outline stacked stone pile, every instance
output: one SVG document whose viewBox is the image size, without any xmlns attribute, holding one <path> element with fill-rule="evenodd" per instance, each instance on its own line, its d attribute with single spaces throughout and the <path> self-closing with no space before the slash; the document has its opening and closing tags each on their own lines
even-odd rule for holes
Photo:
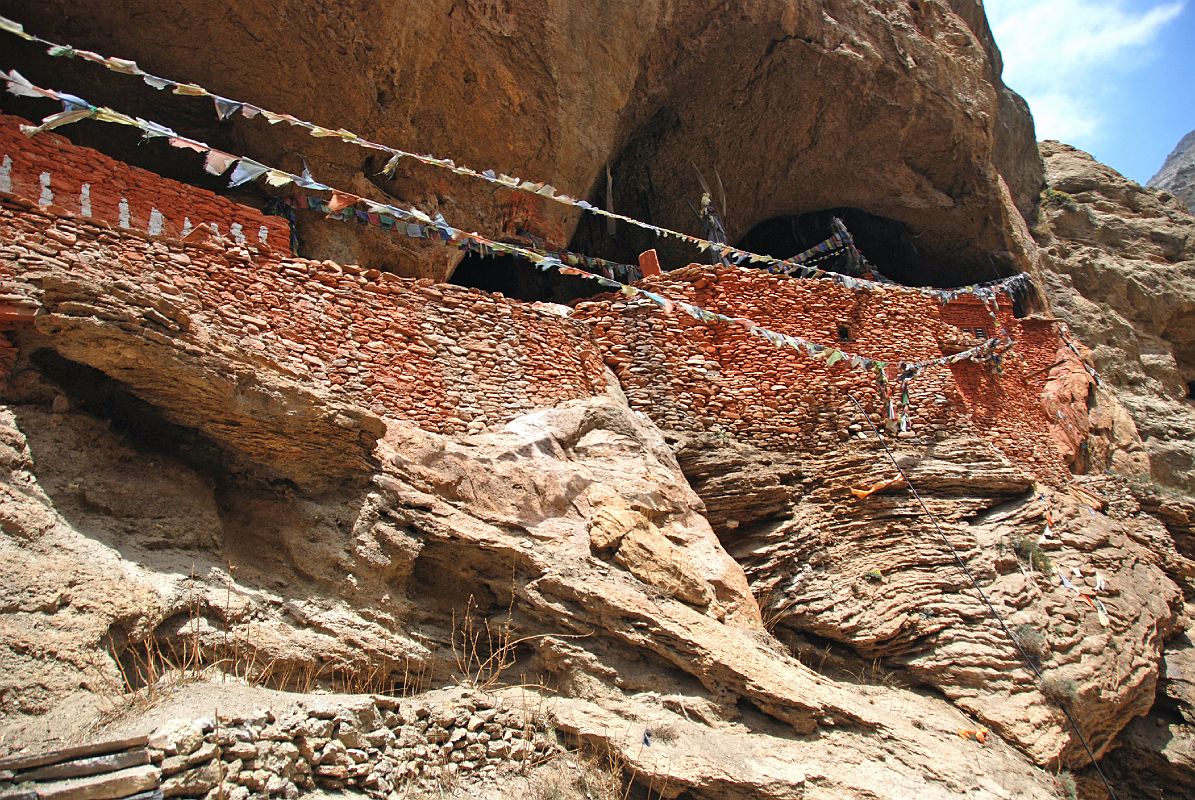
<svg viewBox="0 0 1195 800">
<path fill-rule="evenodd" d="M 313 789 L 358 791 L 379 799 L 393 797 L 396 790 L 429 789 L 447 784 L 479 784 L 534 767 L 562 751 L 544 720 L 480 693 L 462 690 L 407 700 L 380 696 L 345 702 L 311 702 L 276 715 L 267 709 L 243 716 L 171 720 L 135 742 L 140 760 L 115 776 L 128 779 L 118 785 L 111 775 L 93 778 L 76 793 L 63 793 L 62 787 L 35 784 L 21 774 L 8 771 L 0 788 L 4 797 L 73 800 L 125 797 L 129 786 L 163 797 L 201 797 L 226 800 L 275 797 L 294 798 Z"/>
<path fill-rule="evenodd" d="M 388 798 L 395 789 L 412 785 L 427 788 L 450 782 L 478 782 L 537 764 L 560 750 L 544 722 L 479 693 L 461 692 L 447 702 L 377 697 L 350 704 L 315 705 L 276 716 L 267 711 L 245 718 L 202 719 L 170 722 L 150 737 L 150 746 L 160 751 L 163 796 L 223 798 L 243 800 L 253 797 L 293 797 L 317 787 L 330 790 L 355 789 L 375 798 Z"/>
</svg>

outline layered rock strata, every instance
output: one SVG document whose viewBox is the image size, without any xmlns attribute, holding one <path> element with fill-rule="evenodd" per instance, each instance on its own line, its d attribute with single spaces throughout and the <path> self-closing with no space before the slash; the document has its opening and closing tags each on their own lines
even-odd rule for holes
<svg viewBox="0 0 1195 800">
<path fill-rule="evenodd" d="M 1195 491 L 1195 447 L 1190 434 L 1195 428 L 1195 404 L 1191 399 L 1195 385 L 1195 219 L 1180 202 L 1137 185 L 1072 146 L 1047 141 L 1040 146 L 1047 165 L 1050 187 L 1044 198 L 1044 223 L 1035 231 L 1042 247 L 1044 273 L 1056 312 L 1093 351 L 1095 365 L 1105 383 L 1128 411 L 1144 445 L 1149 465 L 1136 463 L 1130 451 L 1115 467 L 1128 474 L 1145 475 L 1158 483 L 1191 493 Z M 1103 438 L 1122 450 L 1127 437 L 1117 434 Z"/>
<path fill-rule="evenodd" d="M 1151 188 L 1167 192 L 1176 197 L 1187 205 L 1188 209 L 1195 210 L 1195 130 L 1183 137 L 1167 158 L 1158 172 L 1146 184 Z"/>
</svg>

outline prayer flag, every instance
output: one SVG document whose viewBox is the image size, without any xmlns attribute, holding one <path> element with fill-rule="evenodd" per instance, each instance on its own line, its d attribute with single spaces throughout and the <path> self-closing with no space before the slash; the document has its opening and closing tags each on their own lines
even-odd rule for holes
<svg viewBox="0 0 1195 800">
<path fill-rule="evenodd" d="M 245 158 L 241 158 L 237 164 L 230 178 L 229 187 L 235 187 L 254 180 L 267 172 L 269 168 L 251 159 Z"/>
<path fill-rule="evenodd" d="M 223 175 L 236 160 L 235 156 L 216 150 L 209 150 L 205 159 L 204 169 L 210 174 L 217 175 Z"/>
</svg>

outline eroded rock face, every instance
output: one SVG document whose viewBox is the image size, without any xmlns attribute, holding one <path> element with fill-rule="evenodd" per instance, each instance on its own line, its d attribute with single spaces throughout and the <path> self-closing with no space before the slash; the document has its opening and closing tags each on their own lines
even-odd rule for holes
<svg viewBox="0 0 1195 800">
<path fill-rule="evenodd" d="M 966 744 L 968 770 L 956 770 L 961 730 L 974 724 L 946 703 L 909 692 L 837 684 L 797 662 L 761 630 L 742 572 L 716 545 L 660 436 L 616 401 L 586 400 L 519 419 L 505 430 L 457 441 L 408 429 L 394 430 L 384 439 L 385 467 L 364 496 L 331 503 L 208 479 L 166 457 L 149 455 L 90 415 L 29 400 L 4 411 L 4 548 L 27 568 L 5 576 L 5 741 L 28 745 L 77 734 L 89 703 L 104 705 L 120 695 L 123 677 L 112 654 L 119 654 L 134 681 L 148 663 L 138 648 L 149 640 L 166 652 L 187 642 L 208 660 L 237 650 L 271 682 L 296 688 L 318 668 L 326 678 L 437 684 L 457 673 L 463 617 L 529 638 L 514 651 L 508 674 L 538 675 L 570 698 L 529 701 L 579 740 L 611 747 L 668 798 L 686 789 L 703 798 L 834 796 L 846 791 L 897 800 L 917 785 L 929 796 L 1050 797 L 1051 781 L 1008 748 Z M 592 524 L 604 516 L 628 516 L 628 508 L 650 521 L 636 524 L 675 546 L 666 560 L 651 552 L 631 570 L 593 550 Z M 170 539 L 162 529 L 171 524 L 154 498 L 187 512 L 189 526 Z M 653 558 L 698 591 L 688 598 L 650 569 Z M 106 480 L 84 490 L 83 477 L 103 473 Z M 654 731 L 652 750 L 640 745 L 646 730 Z"/>
<path fill-rule="evenodd" d="M 1079 339 L 1093 350 L 1096 368 L 1131 416 L 1148 454 L 1150 477 L 1158 483 L 1195 493 L 1195 450 L 1190 433 L 1195 429 L 1195 406 L 1189 396 L 1195 383 L 1195 218 L 1177 201 L 1133 183 L 1076 148 L 1054 142 L 1041 144 L 1051 189 L 1044 202 L 1044 223 L 1036 230 L 1042 249 L 1042 262 L 1054 311 L 1069 324 Z"/>
<path fill-rule="evenodd" d="M 613 166 L 616 208 L 660 224 L 697 232 L 685 200 L 700 196 L 691 162 L 710 178 L 717 168 L 729 194 L 731 240 L 769 217 L 848 206 L 903 223 L 944 282 L 964 283 L 973 269 L 990 278 L 989 252 L 1023 269 L 1031 257 L 1014 235 L 1016 207 L 1030 213 L 1042 179 L 1027 109 L 998 81 L 999 61 L 979 3 L 971 0 L 777 2 L 756 0 L 730 10 L 717 3 L 636 2 L 539 4 L 526 1 L 359 4 L 332 12 L 294 1 L 241 4 L 233 11 L 187 0 L 176 3 L 73 4 L 55 1 L 38 4 L 0 2 L 0 10 L 38 32 L 136 60 L 145 68 L 405 148 L 551 183 L 578 198 L 604 194 L 606 164 Z M 572 237 L 578 217 L 569 208 L 406 164 L 393 182 L 377 176 L 383 162 L 354 147 L 308 137 L 259 120 L 217 124 L 206 106 L 169 101 L 139 83 L 59 59 L 50 61 L 13 41 L 29 77 L 111 103 L 296 172 L 304 156 L 319 179 L 377 199 L 396 198 L 498 239 L 524 228 L 561 245 Z M 303 214 L 304 254 L 443 279 L 461 254 Z M 193 159 L 184 163 L 166 148 L 137 151 L 106 130 L 83 138 L 191 178 L 199 174 Z M 22 104 L 24 114 L 47 113 Z"/>
<path fill-rule="evenodd" d="M 1195 209 L 1195 130 L 1183 137 L 1173 151 L 1167 158 L 1160 170 L 1150 180 L 1147 184 L 1150 188 L 1166 191 L 1183 201 L 1189 209 Z"/>
<path fill-rule="evenodd" d="M 775 454 L 762 454 L 766 492 L 787 495 L 786 502 L 766 503 L 753 473 L 718 468 L 720 451 L 727 453 L 726 465 L 753 460 L 742 446 L 721 450 L 707 441 L 684 446 L 680 461 L 711 505 L 719 536 L 747 572 L 766 624 L 805 658 L 823 662 L 841 646 L 877 673 L 934 687 L 1042 763 L 1081 765 L 1087 760 L 1054 701 L 1048 700 L 930 522 L 900 485 L 860 500 L 850 488 L 866 488 L 896 475 L 877 444 L 844 445 L 835 456 L 782 463 Z M 926 451 L 898 447 L 896 456 L 982 588 L 1034 656 L 1047 681 L 1075 687 L 1067 702 L 1097 753 L 1112 747 L 1121 728 L 1153 706 L 1165 639 L 1180 626 L 1183 591 L 1195 565 L 1179 554 L 1167 530 L 1129 500 L 1123 517 L 1113 518 L 1061 492 L 1039 493 L 1031 480 L 983 442 L 958 437 L 941 439 Z M 1110 624 L 1103 626 L 1096 610 L 1059 582 L 1059 571 L 1081 591 L 1106 604 Z M 1048 514 L 1054 523 L 1051 536 L 1038 545 Z"/>
</svg>

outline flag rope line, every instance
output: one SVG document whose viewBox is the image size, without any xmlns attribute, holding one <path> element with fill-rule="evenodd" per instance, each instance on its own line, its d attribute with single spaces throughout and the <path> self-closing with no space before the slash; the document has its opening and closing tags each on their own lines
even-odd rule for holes
<svg viewBox="0 0 1195 800">
<path fill-rule="evenodd" d="M 876 427 L 852 392 L 847 394 L 879 441 L 888 459 L 907 485 L 910 492 L 949 550 L 957 566 L 962 572 L 1020 655 L 1022 661 L 1039 683 L 1045 676 L 1008 627 L 1004 619 L 986 593 L 980 586 L 967 564 L 963 559 L 893 454 L 885 438 Z M 1062 703 L 1055 703 L 1067 719 L 1071 728 L 1083 747 L 1107 790 L 1110 800 L 1117 800 L 1110 783 L 1101 768 L 1088 742 L 1069 709 Z"/>
<path fill-rule="evenodd" d="M 630 283 L 642 277 L 638 267 L 609 260 L 564 250 L 551 250 L 546 248 L 523 246 L 528 250 L 542 255 L 556 258 L 568 266 L 582 266 L 607 270 L 612 274 L 603 274 L 604 277 L 613 278 L 619 273 L 625 275 Z M 381 224 L 371 219 L 369 214 L 358 209 L 348 208 L 332 211 L 329 201 L 304 194 L 293 197 L 280 198 L 282 202 L 292 208 L 299 210 L 310 210 L 324 213 L 328 218 L 340 221 L 350 221 L 354 220 L 368 224 Z"/>
<path fill-rule="evenodd" d="M 618 291 L 627 298 L 643 297 L 670 313 L 678 307 L 691 317 L 706 324 L 719 323 L 739 326 L 752 335 L 780 348 L 788 348 L 804 353 L 813 360 L 823 359 L 828 367 L 844 361 L 857 370 L 874 373 L 882 402 L 886 400 L 887 368 L 891 363 L 846 352 L 799 337 L 766 329 L 745 318 L 720 314 L 683 301 L 673 300 L 653 292 L 565 265 L 559 259 L 516 245 L 492 241 L 478 234 L 454 228 L 440 217 L 433 221 L 421 212 L 375 201 L 315 182 L 309 176 L 290 173 L 249 159 L 231 156 L 213 166 L 210 159 L 212 154 L 227 155 L 198 140 L 182 136 L 155 122 L 129 116 L 107 107 L 98 107 L 77 96 L 37 87 L 13 71 L 7 75 L 1 74 L 11 92 L 20 96 L 54 100 L 63 104 L 65 110 L 49 116 L 38 126 L 22 125 L 21 129 L 28 136 L 85 119 L 128 126 L 140 129 L 146 138 L 167 138 L 172 146 L 205 154 L 205 170 L 220 176 L 236 163 L 233 179 L 238 185 L 264 176 L 267 182 L 275 186 L 293 185 L 333 193 L 328 205 L 334 212 L 360 203 L 382 218 L 393 217 L 392 229 L 411 235 L 405 228 L 399 228 L 397 220 L 428 220 L 428 226 L 416 225 L 423 231 L 434 230 L 441 239 L 460 247 L 472 247 L 514 255 L 532 262 L 541 270 L 555 269 L 562 274 L 581 277 Z M 1000 357 L 1015 344 L 1010 337 L 1001 339 L 991 338 L 970 349 L 948 356 L 917 362 L 898 362 L 898 378 L 907 395 L 907 383 L 927 368 L 958 363 L 965 360 L 989 360 L 999 368 Z M 886 407 L 889 420 L 895 420 L 894 405 L 888 400 Z M 427 238 L 424 232 L 415 238 Z"/>
<path fill-rule="evenodd" d="M 701 252 L 711 250 L 740 266 L 745 262 L 767 264 L 766 270 L 774 274 L 796 274 L 800 277 L 830 279 L 848 287 L 908 291 L 936 297 L 944 303 L 964 294 L 974 294 L 982 298 L 1003 291 L 1011 291 L 1029 281 L 1029 275 L 1022 273 L 995 281 L 947 290 L 882 283 L 804 265 L 799 261 L 833 238 L 789 259 L 783 259 L 755 253 L 658 226 L 600 208 L 586 201 L 559 194 L 551 184 L 523 180 L 487 169 L 481 172 L 429 154 L 419 154 L 372 141 L 344 128 L 330 129 L 288 114 L 280 114 L 247 102 L 226 98 L 194 83 L 175 81 L 145 72 L 132 60 L 103 56 L 97 53 L 54 42 L 25 31 L 21 24 L 0 16 L 0 30 L 47 47 L 47 54 L 53 57 L 80 58 L 118 73 L 138 77 L 155 90 L 170 89 L 175 95 L 211 98 L 218 118 L 224 122 L 239 112 L 248 119 L 261 115 L 271 124 L 282 122 L 306 129 L 311 137 L 336 138 L 362 148 L 390 154 L 391 158 L 382 171 L 389 176 L 403 157 L 426 165 L 448 170 L 459 175 L 479 179 L 513 190 L 526 192 L 650 231 L 659 236 L 672 237 L 695 246 Z M 858 250 L 848 235 L 842 249 Z"/>
</svg>

